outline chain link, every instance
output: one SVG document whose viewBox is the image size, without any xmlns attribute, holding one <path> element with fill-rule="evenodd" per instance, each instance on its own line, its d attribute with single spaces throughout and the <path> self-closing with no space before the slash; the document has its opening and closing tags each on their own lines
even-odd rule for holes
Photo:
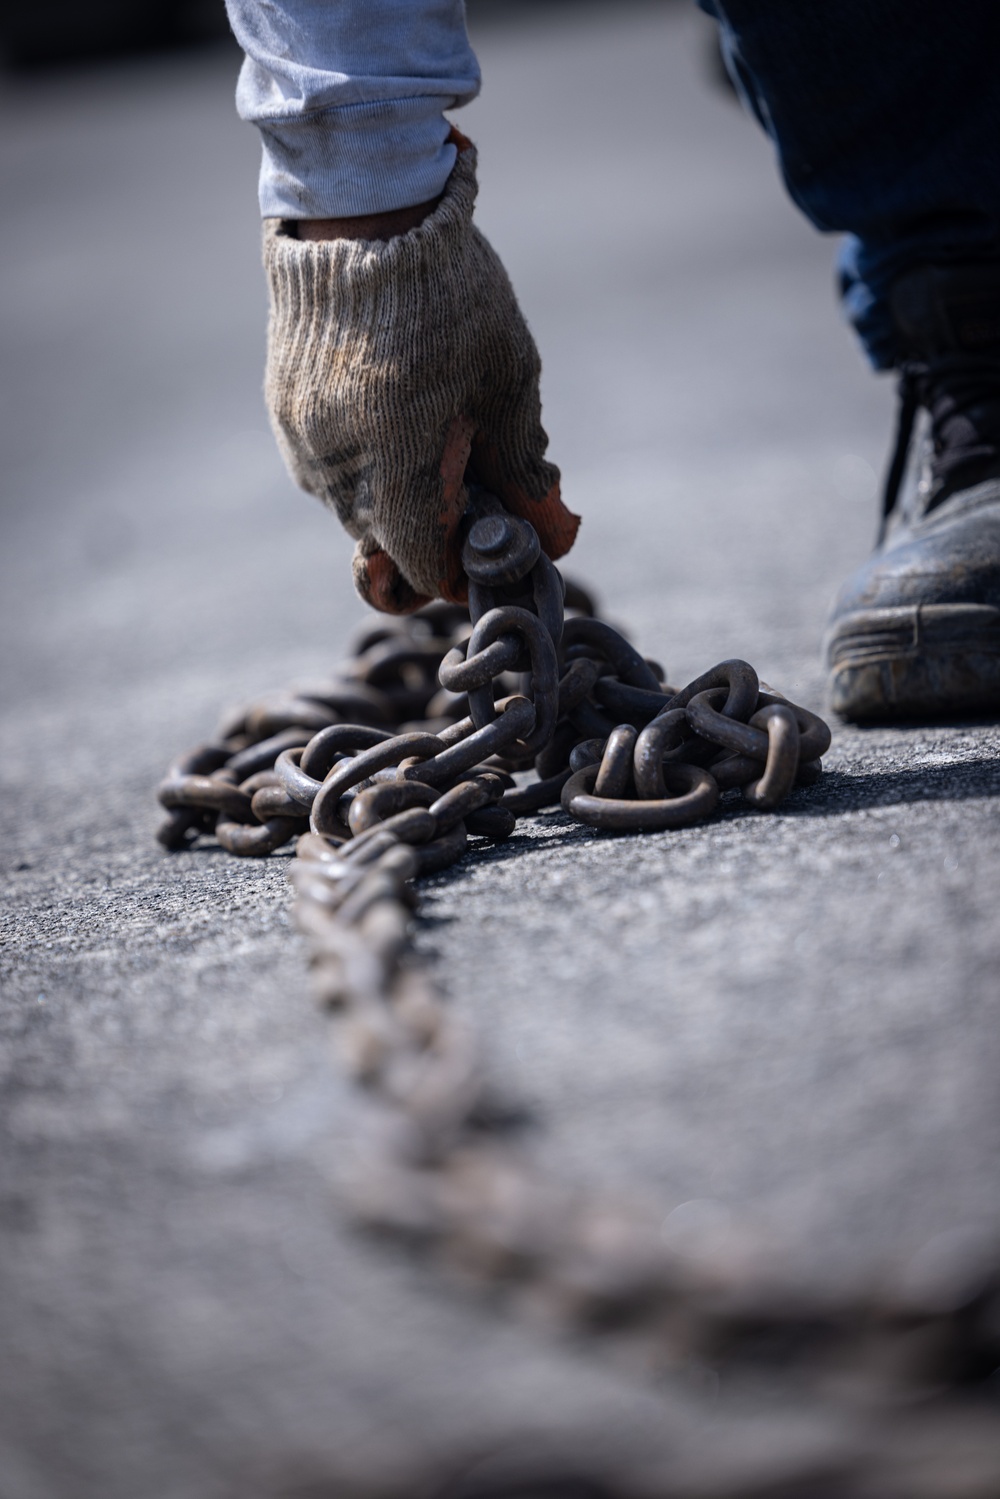
<svg viewBox="0 0 1000 1499">
<path fill-rule="evenodd" d="M 548 1180 L 489 1128 L 490 1095 L 476 1042 L 412 951 L 414 880 L 463 858 L 471 838 L 494 844 L 510 836 L 519 817 L 559 805 L 574 819 L 605 830 L 632 831 L 686 827 L 711 815 L 724 794 L 739 789 L 749 807 L 765 811 L 818 779 L 831 734 L 823 720 L 763 685 L 746 661 L 723 661 L 678 691 L 663 682 L 663 671 L 594 613 L 592 601 L 541 554 L 534 530 L 481 493 L 474 500 L 462 561 L 470 581 L 470 610 L 436 603 L 409 618 L 368 624 L 335 678 L 258 701 L 223 725 L 219 737 L 175 761 L 157 794 L 168 815 L 157 836 L 171 850 L 212 835 L 233 854 L 261 857 L 298 838 L 290 873 L 316 1001 L 336 1019 L 345 1067 L 385 1113 L 386 1127 L 352 1190 L 353 1209 L 361 1223 L 443 1252 L 489 1281 L 531 1286 L 552 1312 L 574 1325 L 639 1341 L 648 1368 L 695 1356 L 717 1366 L 774 1357 L 801 1382 L 843 1381 L 846 1368 L 867 1387 L 908 1392 L 975 1379 L 998 1363 L 1000 1287 L 995 1276 L 959 1309 L 887 1290 L 834 1302 L 825 1286 L 792 1286 L 778 1247 L 741 1240 L 668 1248 L 661 1233 L 662 1213 L 623 1206 Z M 991 1472 L 1000 1493 L 1000 1453 Z"/>
</svg>

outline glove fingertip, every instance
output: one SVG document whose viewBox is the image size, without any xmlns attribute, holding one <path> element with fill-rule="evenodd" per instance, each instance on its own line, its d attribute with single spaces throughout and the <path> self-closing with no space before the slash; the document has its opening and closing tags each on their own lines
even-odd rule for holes
<svg viewBox="0 0 1000 1499">
<path fill-rule="evenodd" d="M 581 517 L 570 511 L 561 500 L 559 479 L 540 499 L 533 499 L 517 486 L 500 484 L 494 490 L 512 513 L 529 522 L 538 534 L 542 549 L 551 560 L 556 560 L 568 553 L 574 544 L 581 524 Z"/>
<path fill-rule="evenodd" d="M 522 502 L 520 508 L 512 506 L 521 517 L 529 520 L 534 526 L 539 535 L 543 550 L 550 559 L 555 560 L 569 552 L 576 540 L 581 523 L 581 517 L 570 511 L 561 500 L 558 480 L 541 500 Z"/>
<path fill-rule="evenodd" d="M 472 457 L 477 477 L 490 490 L 497 495 L 512 513 L 530 522 L 537 532 L 544 552 L 552 561 L 564 556 L 574 545 L 582 519 L 566 507 L 561 498 L 559 469 L 540 458 L 533 464 L 517 461 L 516 455 L 525 449 L 504 447 L 480 431 L 474 440 Z M 538 490 L 547 481 L 550 487 L 539 495 Z M 545 434 L 541 433 L 541 451 L 544 452 Z"/>
<path fill-rule="evenodd" d="M 360 543 L 355 552 L 352 564 L 353 581 L 357 592 L 364 601 L 378 611 L 393 614 L 407 614 L 415 611 L 431 601 L 429 596 L 417 592 L 405 578 L 388 554 L 380 549 L 363 552 Z"/>
<path fill-rule="evenodd" d="M 468 601 L 468 580 L 459 568 L 459 575 L 450 579 L 441 579 L 437 586 L 437 596 L 446 602 L 465 605 Z"/>
</svg>

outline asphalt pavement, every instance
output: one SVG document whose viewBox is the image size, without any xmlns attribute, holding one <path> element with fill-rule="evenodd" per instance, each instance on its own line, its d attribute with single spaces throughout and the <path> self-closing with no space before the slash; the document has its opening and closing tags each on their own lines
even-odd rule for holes
<svg viewBox="0 0 1000 1499">
<path fill-rule="evenodd" d="M 324 1022 L 307 1000 L 300 943 L 287 920 L 287 856 L 243 862 L 213 849 L 168 857 L 155 845 L 153 789 L 173 753 L 209 735 L 223 707 L 331 667 L 361 609 L 350 588 L 350 541 L 283 475 L 260 400 L 265 304 L 255 197 L 257 142 L 232 109 L 236 57 L 225 49 L 9 81 L 0 100 L 3 258 L 2 853 L 9 877 L 3 915 L 0 1478 L 2 1499 L 301 1499 L 416 1495 L 483 1457 L 626 1475 L 629 1495 L 833 1494 L 847 1430 L 863 1447 L 872 1411 L 784 1383 L 732 1377 L 692 1359 L 650 1379 L 408 1253 L 350 1229 L 338 1185 L 353 1150 L 358 1101 L 329 1060 Z M 662 1204 L 665 1235 L 697 1220 L 778 1245 L 787 1273 L 839 1291 L 975 1275 L 997 1249 L 1000 730 L 991 722 L 860 731 L 837 725 L 823 780 L 769 816 L 730 810 L 702 827 L 632 839 L 600 835 L 551 812 L 521 827 L 507 845 L 432 880 L 418 937 L 455 1004 L 483 1036 L 491 1072 L 532 1121 L 524 1146 L 548 1171 Z M 679 683 L 726 656 L 745 656 L 773 686 L 822 712 L 820 636 L 832 592 L 869 548 L 894 396 L 865 366 L 834 305 L 831 241 L 814 233 L 784 197 L 767 142 L 713 79 L 708 25 L 693 8 L 624 6 L 487 13 L 474 29 L 486 88 L 459 120 L 481 150 L 480 224 L 505 260 L 543 354 L 545 421 L 582 534 L 568 567 Z M 908 1408 L 899 1416 L 915 1494 L 992 1494 L 975 1476 L 981 1427 L 941 1429 Z"/>
</svg>

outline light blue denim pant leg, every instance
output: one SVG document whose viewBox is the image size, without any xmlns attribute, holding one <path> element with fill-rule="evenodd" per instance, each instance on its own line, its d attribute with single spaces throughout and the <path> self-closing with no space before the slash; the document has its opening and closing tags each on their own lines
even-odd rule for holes
<svg viewBox="0 0 1000 1499">
<path fill-rule="evenodd" d="M 479 90 L 480 70 L 467 36 L 463 0 L 225 0 L 231 26 L 246 55 L 237 86 L 237 106 L 241 117 L 259 127 L 263 149 L 259 193 L 262 216 L 310 219 L 377 213 L 430 201 L 442 191 L 457 157 L 445 111 L 469 101 Z"/>
</svg>

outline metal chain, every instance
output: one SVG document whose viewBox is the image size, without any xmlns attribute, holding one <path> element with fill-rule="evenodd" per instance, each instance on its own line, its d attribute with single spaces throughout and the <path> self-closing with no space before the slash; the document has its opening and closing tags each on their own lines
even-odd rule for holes
<svg viewBox="0 0 1000 1499">
<path fill-rule="evenodd" d="M 834 1301 L 824 1285 L 795 1284 L 775 1245 L 667 1247 L 661 1215 L 549 1182 L 490 1127 L 490 1094 L 475 1037 L 450 1008 L 411 946 L 416 877 L 448 868 L 468 851 L 510 837 L 518 818 L 558 804 L 573 818 L 602 830 L 633 831 L 686 827 L 711 815 L 723 794 L 738 788 L 749 807 L 766 811 L 818 779 L 831 734 L 823 720 L 761 684 L 746 661 L 725 660 L 678 691 L 620 633 L 596 617 L 592 601 L 544 556 L 533 528 L 481 492 L 474 499 L 463 556 L 471 608 L 435 603 L 404 620 L 382 619 L 362 630 L 336 677 L 253 703 L 222 726 L 218 738 L 175 761 L 157 793 L 168 814 L 157 837 L 170 850 L 212 835 L 233 854 L 263 856 L 296 838 L 294 917 L 307 942 L 313 993 L 337 1021 L 344 1064 L 385 1117 L 351 1195 L 360 1222 L 446 1254 L 488 1281 L 530 1288 L 551 1313 L 575 1326 L 635 1343 L 647 1368 L 695 1357 L 715 1366 L 772 1360 L 817 1385 L 851 1376 L 875 1389 L 955 1386 L 982 1376 L 998 1364 L 1000 1283 L 995 1277 L 959 1307 L 886 1290 Z"/>
</svg>

